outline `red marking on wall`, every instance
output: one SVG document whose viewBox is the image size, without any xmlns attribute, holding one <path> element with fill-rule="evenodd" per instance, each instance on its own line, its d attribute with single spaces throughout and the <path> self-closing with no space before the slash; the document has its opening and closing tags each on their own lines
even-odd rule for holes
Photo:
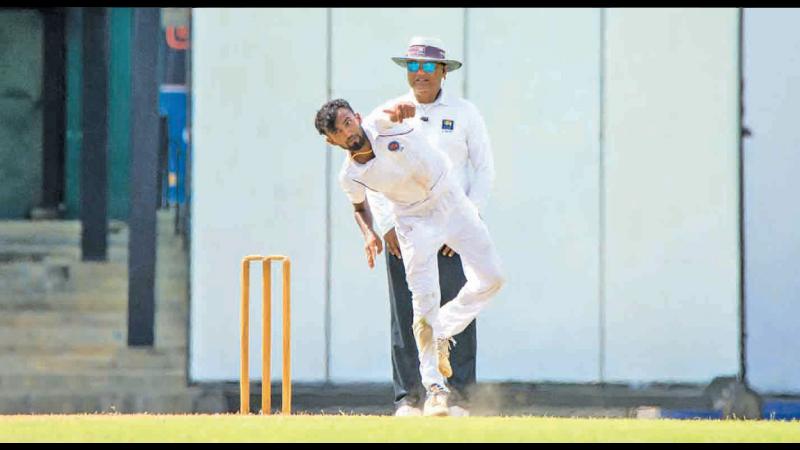
<svg viewBox="0 0 800 450">
<path fill-rule="evenodd" d="M 168 46 L 173 49 L 180 50 L 185 50 L 189 48 L 189 29 L 185 26 L 176 27 L 172 26 L 168 26 L 166 29 L 166 38 Z"/>
</svg>

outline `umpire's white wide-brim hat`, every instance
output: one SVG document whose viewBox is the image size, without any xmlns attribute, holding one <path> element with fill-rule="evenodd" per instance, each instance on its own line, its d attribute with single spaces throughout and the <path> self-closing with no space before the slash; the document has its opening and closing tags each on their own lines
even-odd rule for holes
<svg viewBox="0 0 800 450">
<path fill-rule="evenodd" d="M 411 38 L 405 55 L 391 58 L 394 62 L 402 67 L 406 67 L 406 62 L 410 60 L 425 61 L 433 61 L 445 64 L 447 72 L 451 72 L 461 67 L 462 63 L 456 60 L 447 59 L 442 41 L 437 38 L 416 36 Z"/>
</svg>

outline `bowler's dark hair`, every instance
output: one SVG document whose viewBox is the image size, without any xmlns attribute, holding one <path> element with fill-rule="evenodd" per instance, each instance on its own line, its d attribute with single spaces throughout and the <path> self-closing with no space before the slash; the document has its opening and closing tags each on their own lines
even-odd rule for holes
<svg viewBox="0 0 800 450">
<path fill-rule="evenodd" d="M 318 132 L 322 135 L 335 132 L 335 123 L 339 109 L 344 108 L 354 113 L 353 109 L 347 101 L 343 99 L 334 99 L 325 103 L 316 114 L 315 125 Z"/>
</svg>

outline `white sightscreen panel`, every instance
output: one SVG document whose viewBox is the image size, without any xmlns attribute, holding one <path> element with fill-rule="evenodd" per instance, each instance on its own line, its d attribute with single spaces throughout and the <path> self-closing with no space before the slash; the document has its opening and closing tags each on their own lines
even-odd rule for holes
<svg viewBox="0 0 800 450">
<path fill-rule="evenodd" d="M 796 89 L 800 76 L 800 9 L 746 9 L 744 13 L 744 125 L 753 132 L 744 142 L 746 322 L 747 338 L 747 374 L 750 385 L 760 393 L 800 393 L 800 342 L 797 338 L 800 312 L 800 203 L 796 200 L 800 189 L 800 130 L 797 125 L 800 115 L 800 89 Z"/>
<path fill-rule="evenodd" d="M 599 10 L 593 9 L 478 9 L 468 11 L 467 97 L 477 105 L 486 120 L 495 157 L 496 181 L 485 219 L 502 258 L 509 282 L 478 319 L 478 379 L 483 380 L 521 380 L 596 381 L 598 370 L 598 225 Z"/>
<path fill-rule="evenodd" d="M 352 206 L 336 181 L 346 151 L 336 147 L 330 149 L 333 153 L 331 172 L 332 257 L 331 270 L 331 377 L 333 381 L 371 381 L 390 382 L 392 378 L 389 297 L 384 254 L 380 254 L 373 270 L 368 269 L 363 248 L 363 238 L 353 217 Z M 448 56 L 461 61 L 463 53 L 463 9 L 420 9 L 354 9 L 332 9 L 332 97 L 347 99 L 354 109 L 364 115 L 383 102 L 409 91 L 405 70 L 389 59 L 404 54 L 409 40 L 414 35 L 438 36 L 442 39 Z M 461 95 L 463 80 L 460 70 L 448 75 L 443 86 Z M 324 97 L 319 97 L 319 107 L 325 101 Z"/>
<path fill-rule="evenodd" d="M 324 378 L 324 307 L 325 147 L 313 129 L 313 112 L 325 96 L 326 58 L 326 15 L 324 9 L 201 9 L 193 9 L 193 165 L 191 290 L 192 294 L 190 376 L 195 381 L 234 380 L 239 378 L 240 259 L 247 254 L 286 254 L 292 258 L 292 372 L 294 380 L 315 381 Z M 260 331 L 260 266 L 253 265 L 251 289 L 250 372 L 252 379 L 260 379 Z M 273 380 L 280 379 L 281 347 L 280 266 L 275 263 L 273 286 Z"/>
<path fill-rule="evenodd" d="M 607 329 L 606 372 L 608 381 L 646 381 L 709 382 L 714 376 L 735 374 L 738 369 L 738 313 L 739 261 L 738 232 L 738 138 L 737 11 L 733 9 L 608 9 L 606 25 L 605 80 L 606 278 Z"/>
</svg>

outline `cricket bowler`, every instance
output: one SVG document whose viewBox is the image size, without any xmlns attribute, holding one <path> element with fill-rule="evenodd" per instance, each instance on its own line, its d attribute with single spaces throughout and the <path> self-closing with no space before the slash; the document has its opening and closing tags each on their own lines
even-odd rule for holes
<svg viewBox="0 0 800 450">
<path fill-rule="evenodd" d="M 326 138 L 327 143 L 348 150 L 348 155 L 339 174 L 339 183 L 353 205 L 355 219 L 365 238 L 365 251 L 369 268 L 374 267 L 375 256 L 382 251 L 381 239 L 374 230 L 366 194 L 367 189 L 382 193 L 389 202 L 394 219 L 409 288 L 412 293 L 413 329 L 419 355 L 421 379 L 427 393 L 422 413 L 427 416 L 448 415 L 446 378 L 452 375 L 449 359 L 451 337 L 464 330 L 505 283 L 500 259 L 485 224 L 452 175 L 446 155 L 431 145 L 421 132 L 399 118 L 410 116 L 396 108 L 413 108 L 413 105 L 401 104 L 363 123 L 360 114 L 354 112 L 346 100 L 336 99 L 325 103 L 316 114 L 315 124 L 317 131 Z M 440 308 L 437 251 L 445 244 L 461 255 L 467 282 L 453 301 Z"/>
</svg>

